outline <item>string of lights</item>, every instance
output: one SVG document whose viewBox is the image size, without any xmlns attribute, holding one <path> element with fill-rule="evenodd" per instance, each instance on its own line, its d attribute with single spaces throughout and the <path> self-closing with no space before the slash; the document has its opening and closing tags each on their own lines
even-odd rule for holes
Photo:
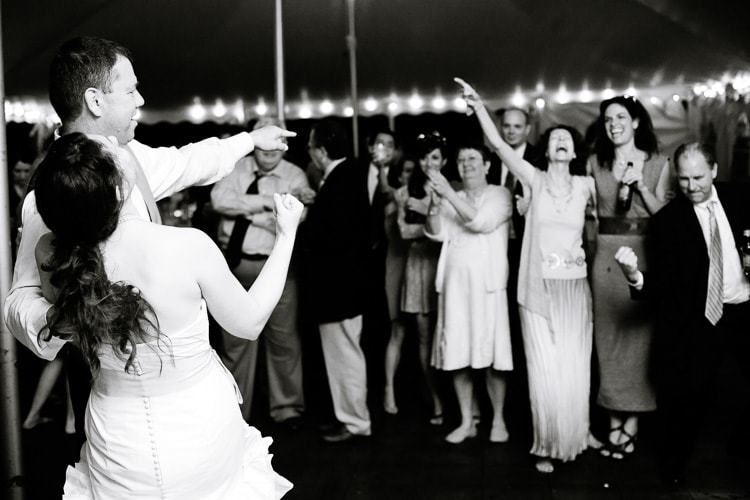
<svg viewBox="0 0 750 500">
<path fill-rule="evenodd" d="M 542 110 L 548 105 L 595 102 L 621 94 L 625 94 L 648 100 L 653 105 L 660 105 L 670 98 L 673 102 L 703 100 L 721 100 L 750 101 L 750 72 L 733 75 L 725 75 L 718 79 L 689 85 L 684 84 L 636 89 L 633 85 L 623 89 L 606 88 L 599 90 L 591 90 L 584 84 L 580 90 L 573 91 L 562 85 L 552 92 L 541 83 L 531 90 L 516 88 L 512 94 L 492 97 L 485 100 L 487 105 L 494 108 L 509 106 Z M 137 119 L 145 123 L 190 121 L 196 123 L 207 121 L 242 124 L 251 119 L 276 113 L 275 105 L 260 97 L 254 102 L 238 98 L 230 102 L 218 97 L 212 101 L 196 96 L 190 104 L 170 110 L 153 110 L 146 107 L 140 109 Z M 359 114 L 365 116 L 382 114 L 387 115 L 456 112 L 465 112 L 466 104 L 457 94 L 445 95 L 439 92 L 430 95 L 414 90 L 410 94 L 400 95 L 394 92 L 384 96 L 367 96 L 359 102 Z M 327 98 L 318 100 L 310 99 L 306 92 L 302 92 L 301 99 L 286 102 L 285 113 L 286 119 L 311 119 L 329 116 L 353 117 L 353 108 L 350 99 L 333 100 Z M 8 96 L 5 101 L 5 121 L 35 123 L 60 123 L 48 100 L 29 96 Z"/>
</svg>

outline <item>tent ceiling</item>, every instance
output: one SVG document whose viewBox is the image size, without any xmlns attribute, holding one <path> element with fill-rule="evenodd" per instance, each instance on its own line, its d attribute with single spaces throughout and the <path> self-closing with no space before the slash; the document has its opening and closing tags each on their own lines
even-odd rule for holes
<svg viewBox="0 0 750 500">
<path fill-rule="evenodd" d="M 568 89 L 645 87 L 699 82 L 750 69 L 750 38 L 746 33 L 750 12 L 750 2 L 714 2 L 695 0 L 356 0 L 359 91 L 360 97 L 419 92 L 430 96 L 438 90 L 449 96 L 455 91 L 451 78 L 460 74 L 487 95 L 501 96 L 520 88 L 532 92 L 541 81 L 549 91 L 565 84 Z M 3 1 L 2 21 L 7 95 L 46 96 L 47 69 L 53 53 L 65 39 L 84 34 L 109 38 L 131 48 L 147 109 L 168 109 L 189 104 L 196 95 L 211 103 L 214 99 L 255 101 L 262 95 L 268 103 L 274 101 L 273 0 L 78 0 L 72 2 L 53 0 Z M 285 0 L 284 9 L 287 99 L 296 100 L 305 92 L 310 99 L 345 99 L 348 93 L 349 75 L 346 41 L 347 21 L 346 0 Z"/>
</svg>

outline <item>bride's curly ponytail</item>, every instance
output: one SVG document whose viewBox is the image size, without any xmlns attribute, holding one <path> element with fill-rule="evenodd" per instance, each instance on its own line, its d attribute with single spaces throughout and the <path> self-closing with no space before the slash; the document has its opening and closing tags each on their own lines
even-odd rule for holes
<svg viewBox="0 0 750 500">
<path fill-rule="evenodd" d="M 122 202 L 121 194 L 122 177 L 115 160 L 100 143 L 77 132 L 60 137 L 51 147 L 35 173 L 34 191 L 38 210 L 45 223 L 54 235 L 52 255 L 41 266 L 42 270 L 50 273 L 50 283 L 56 290 L 54 306 L 49 316 L 45 341 L 54 336 L 70 341 L 79 347 L 95 374 L 99 369 L 98 350 L 109 344 L 116 354 L 126 361 L 125 370 L 129 370 L 135 358 L 136 344 L 160 338 L 154 311 L 137 288 L 122 282 L 112 283 L 107 275 L 99 245 L 116 230 Z"/>
</svg>

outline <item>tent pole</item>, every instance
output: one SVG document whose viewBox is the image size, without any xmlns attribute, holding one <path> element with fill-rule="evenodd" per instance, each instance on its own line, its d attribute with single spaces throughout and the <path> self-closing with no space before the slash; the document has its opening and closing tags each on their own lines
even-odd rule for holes
<svg viewBox="0 0 750 500">
<path fill-rule="evenodd" d="M 350 68 L 351 101 L 353 113 L 352 116 L 352 126 L 353 154 L 355 158 L 359 158 L 359 140 L 358 119 L 359 115 L 357 89 L 356 45 L 355 26 L 355 0 L 347 0 L 348 14 L 348 22 L 349 32 L 347 36 L 347 46 L 349 54 Z"/>
<path fill-rule="evenodd" d="M 283 29 L 283 17 L 282 6 L 283 0 L 275 0 L 275 66 L 277 115 L 279 120 L 283 125 L 285 122 L 285 90 L 284 67 Z"/>
<path fill-rule="evenodd" d="M 0 495 L 7 499 L 19 500 L 23 499 L 22 480 L 22 464 L 20 430 L 18 387 L 16 365 L 16 344 L 15 340 L 5 325 L 4 313 L 0 327 L 0 404 L 2 432 L 2 446 L 3 482 L 9 490 Z M 5 96 L 2 37 L 0 37 L 0 101 L 3 105 L 3 111 L 0 115 L 0 171 L 0 234 L 5 235 L 0 239 L 3 243 L 0 247 L 0 305 L 4 305 L 10 287 L 12 262 L 10 234 L 10 215 L 8 189 L 8 169 L 6 127 L 4 108 Z"/>
</svg>

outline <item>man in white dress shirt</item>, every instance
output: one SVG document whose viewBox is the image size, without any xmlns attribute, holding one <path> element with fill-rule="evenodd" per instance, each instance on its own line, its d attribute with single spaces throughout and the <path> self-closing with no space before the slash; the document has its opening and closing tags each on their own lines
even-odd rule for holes
<svg viewBox="0 0 750 500">
<path fill-rule="evenodd" d="M 152 148 L 135 141 L 136 115 L 144 100 L 138 89 L 138 81 L 133 69 L 131 53 L 127 49 L 112 41 L 91 37 L 80 37 L 64 42 L 52 61 L 49 80 L 50 100 L 63 124 L 58 132 L 62 135 L 75 132 L 112 137 L 121 145 L 120 161 L 133 162 L 138 173 L 132 197 L 142 217 L 161 223 L 155 202 L 189 186 L 213 183 L 228 174 L 238 160 L 257 147 L 264 149 L 287 149 L 282 138 L 296 135 L 275 126 L 249 133 L 244 132 L 223 140 L 213 138 L 179 148 Z M 33 190 L 22 204 L 22 234 L 10 292 L 4 304 L 5 320 L 10 331 L 20 342 L 42 358 L 51 359 L 59 346 L 63 341 L 58 338 L 39 343 L 36 339 L 46 323 L 46 314 L 51 306 L 42 296 L 34 252 L 39 238 L 48 231 L 38 214 Z M 82 436 L 85 408 L 88 397 L 87 369 L 84 365 L 82 370 L 69 369 L 69 378 L 76 416 L 76 427 Z M 71 359 L 76 357 L 75 349 L 69 349 Z"/>
<path fill-rule="evenodd" d="M 688 143 L 679 147 L 673 156 L 681 193 L 651 218 L 649 224 L 649 271 L 640 273 L 636 254 L 628 247 L 620 247 L 614 256 L 632 287 L 633 295 L 651 301 L 656 307 L 657 321 L 654 368 L 657 386 L 657 406 L 660 417 L 659 440 L 659 463 L 661 479 L 670 484 L 680 484 L 686 480 L 689 462 L 704 413 L 712 406 L 716 393 L 715 377 L 727 354 L 735 356 L 746 383 L 750 382 L 750 337 L 747 332 L 750 321 L 750 283 L 744 273 L 737 247 L 744 231 L 750 228 L 750 186 L 744 183 L 714 183 L 718 170 L 713 149 L 706 144 Z M 730 449 L 746 457 L 750 435 L 746 428 L 747 416 L 741 415 L 734 423 L 739 426 L 730 439 Z"/>
</svg>

